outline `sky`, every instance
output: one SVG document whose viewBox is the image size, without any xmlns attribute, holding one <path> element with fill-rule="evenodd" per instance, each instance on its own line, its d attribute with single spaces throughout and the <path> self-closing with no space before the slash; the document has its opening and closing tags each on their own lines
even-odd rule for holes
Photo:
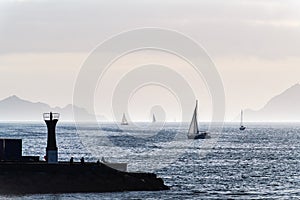
<svg viewBox="0 0 300 200">
<path fill-rule="evenodd" d="M 64 106 L 73 102 L 73 92 L 77 76 L 84 62 L 94 48 L 109 38 L 124 31 L 146 27 L 156 27 L 177 31 L 193 39 L 204 48 L 214 63 L 223 82 L 226 100 L 226 119 L 230 120 L 236 116 L 241 108 L 259 109 L 263 107 L 269 99 L 300 81 L 300 1 L 296 0 L 170 0 L 163 1 L 155 0 L 130 0 L 126 1 L 116 0 L 109 1 L 47 0 L 1 0 L 0 5 L 0 99 L 13 95 L 36 102 L 44 102 L 54 106 Z M 138 92 L 132 98 L 129 110 L 135 120 L 150 117 L 149 111 L 154 105 L 162 104 L 166 113 L 170 112 L 167 120 L 181 120 L 177 111 L 180 107 L 176 103 L 176 99 L 170 92 L 163 92 L 161 88 L 153 86 Z M 130 67 L 137 64 L 136 60 L 162 60 L 175 69 L 186 67 L 180 72 L 187 73 L 188 82 L 201 88 L 196 95 L 203 102 L 200 106 L 200 112 L 207 117 L 211 115 L 211 103 L 209 93 L 205 88 L 205 82 L 198 83 L 192 77 L 193 72 L 186 72 L 187 64 L 167 54 L 148 51 L 134 53 L 117 61 L 112 68 L 112 76 L 117 76 L 119 65 Z M 98 114 L 110 115 L 109 100 L 94 105 L 95 109 Z M 104 90 L 95 92 L 95 102 L 101 102 L 101 98 L 109 93 L 111 87 Z M 157 95 L 161 97 L 162 101 L 148 100 Z M 143 112 L 143 104 L 148 112 Z M 110 85 L 108 78 L 106 84 Z"/>
</svg>

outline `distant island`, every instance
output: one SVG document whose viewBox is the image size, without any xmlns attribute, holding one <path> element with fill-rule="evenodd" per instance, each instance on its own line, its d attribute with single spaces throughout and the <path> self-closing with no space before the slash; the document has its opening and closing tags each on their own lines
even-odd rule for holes
<svg viewBox="0 0 300 200">
<path fill-rule="evenodd" d="M 89 113 L 83 108 L 77 107 L 70 104 L 62 108 L 58 107 L 50 107 L 48 104 L 39 102 L 34 103 L 20 98 L 14 95 L 0 101 L 0 121 L 41 121 L 42 117 L 42 113 L 51 111 L 61 113 L 61 121 L 74 121 L 74 117 L 73 110 L 77 113 L 79 117 L 79 121 L 91 121 L 95 116 Z M 105 120 L 104 116 L 97 116 L 98 120 Z"/>
<path fill-rule="evenodd" d="M 61 121 L 74 121 L 74 116 L 73 111 L 77 113 L 79 117 L 79 121 L 90 121 L 95 117 L 93 115 L 83 108 L 75 106 L 73 110 L 73 105 L 70 104 L 62 108 L 58 107 L 52 107 L 45 103 L 37 102 L 33 102 L 25 100 L 13 95 L 0 101 L 0 121 L 41 121 L 42 113 L 51 111 L 61 113 Z M 276 96 L 272 98 L 267 102 L 265 106 L 258 110 L 254 110 L 248 109 L 244 110 L 244 121 L 250 121 L 257 122 L 261 121 L 266 122 L 287 122 L 300 121 L 300 84 L 296 84 L 291 87 Z M 97 116 L 97 119 L 101 121 L 108 121 L 104 116 Z M 234 120 L 237 121 L 240 119 L 239 114 L 237 116 Z"/>
<path fill-rule="evenodd" d="M 247 121 L 253 121 L 276 122 L 287 122 L 300 121 L 300 84 L 296 84 L 284 91 L 278 95 L 270 99 L 263 108 L 260 109 L 255 111 L 250 109 L 245 110 L 244 113 L 244 120 Z M 235 118 L 239 120 L 239 117 Z"/>
</svg>

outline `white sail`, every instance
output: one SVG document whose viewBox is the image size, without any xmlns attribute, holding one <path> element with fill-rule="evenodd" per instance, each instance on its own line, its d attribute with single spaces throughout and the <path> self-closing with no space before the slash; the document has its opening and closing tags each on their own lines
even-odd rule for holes
<svg viewBox="0 0 300 200">
<path fill-rule="evenodd" d="M 199 133 L 198 124 L 197 117 L 197 113 L 198 101 L 196 101 L 196 105 L 193 116 L 191 123 L 189 128 L 188 135 L 189 136 L 195 135 Z"/>
<path fill-rule="evenodd" d="M 126 120 L 125 113 L 123 113 L 123 115 L 121 125 L 128 125 L 127 118 Z"/>
<path fill-rule="evenodd" d="M 240 125 L 242 128 L 243 124 L 243 110 L 241 110 L 241 120 Z"/>
<path fill-rule="evenodd" d="M 152 124 L 153 123 L 157 122 L 156 121 L 155 115 L 153 114 Z"/>
</svg>

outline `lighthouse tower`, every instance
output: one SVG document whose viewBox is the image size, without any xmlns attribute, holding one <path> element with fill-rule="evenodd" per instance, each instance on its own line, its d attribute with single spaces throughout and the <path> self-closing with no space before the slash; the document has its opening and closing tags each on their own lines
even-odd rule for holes
<svg viewBox="0 0 300 200">
<path fill-rule="evenodd" d="M 47 142 L 46 153 L 46 159 L 48 163 L 58 163 L 58 149 L 56 143 L 56 133 L 55 131 L 57 122 L 58 122 L 59 117 L 59 113 L 55 113 L 49 112 L 51 113 L 44 113 L 43 116 L 45 122 L 47 126 L 48 132 Z"/>
</svg>

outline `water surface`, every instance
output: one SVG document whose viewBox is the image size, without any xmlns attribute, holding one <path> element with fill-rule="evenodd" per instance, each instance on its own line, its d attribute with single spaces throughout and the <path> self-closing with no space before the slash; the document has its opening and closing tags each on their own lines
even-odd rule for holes
<svg viewBox="0 0 300 200">
<path fill-rule="evenodd" d="M 59 123 L 57 129 L 57 142 L 59 149 L 59 159 L 68 161 L 72 155 L 78 162 L 83 155 L 87 161 L 95 162 L 103 156 L 110 162 L 128 162 L 130 171 L 143 171 L 154 172 L 164 179 L 165 183 L 171 187 L 171 191 L 147 192 L 98 193 L 78 194 L 8 196 L 0 196 L 1 199 L 176 199 L 289 199 L 300 199 L 300 124 L 277 124 L 273 123 L 267 124 L 249 124 L 247 130 L 240 132 L 237 124 L 226 124 L 222 132 L 213 133 L 218 139 L 212 148 L 203 148 L 206 141 L 201 140 L 195 141 L 186 139 L 187 124 L 180 127 L 178 124 L 171 123 L 162 128 L 152 125 L 148 126 L 144 124 L 138 127 L 118 127 L 112 124 L 103 124 L 99 127 L 91 124 L 82 124 L 77 128 L 72 124 Z M 0 123 L 0 138 L 23 138 L 23 155 L 37 155 L 42 159 L 45 154 L 46 140 L 46 128 L 44 124 L 26 123 Z M 202 127 L 206 127 L 205 123 Z"/>
</svg>

